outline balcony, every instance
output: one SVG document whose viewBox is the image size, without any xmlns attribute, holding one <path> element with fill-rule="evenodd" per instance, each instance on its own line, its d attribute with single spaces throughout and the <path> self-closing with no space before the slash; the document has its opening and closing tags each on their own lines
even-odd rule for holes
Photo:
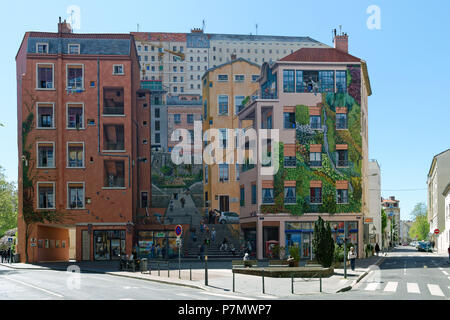
<svg viewBox="0 0 450 320">
<path fill-rule="evenodd" d="M 287 167 L 296 167 L 296 157 L 290 156 L 286 156 L 288 157 L 284 157 L 284 166 Z"/>
<path fill-rule="evenodd" d="M 274 197 L 264 196 L 266 197 L 262 197 L 262 203 L 265 204 L 273 204 L 274 202 Z"/>
<path fill-rule="evenodd" d="M 347 129 L 347 121 L 345 120 L 337 120 L 336 125 L 336 129 Z"/>
<path fill-rule="evenodd" d="M 123 142 L 107 141 L 106 140 L 104 150 L 113 151 L 120 151 L 125 150 Z"/>
<path fill-rule="evenodd" d="M 125 182 L 124 177 L 111 175 L 108 175 L 105 180 L 105 186 L 109 188 L 121 188 L 125 187 Z"/>
<path fill-rule="evenodd" d="M 103 115 L 124 115 L 124 92 L 123 88 L 115 89 L 106 89 L 105 87 L 104 92 L 103 111 Z"/>
<path fill-rule="evenodd" d="M 284 199 L 284 203 L 287 204 L 296 204 L 296 198 L 294 197 L 285 197 Z"/>
<path fill-rule="evenodd" d="M 320 161 L 310 161 L 310 167 L 322 167 L 322 162 Z"/>
<path fill-rule="evenodd" d="M 312 129 L 321 129 L 322 127 L 321 128 L 321 123 L 319 122 L 313 121 L 315 122 L 311 122 L 310 125 Z"/>
<path fill-rule="evenodd" d="M 243 107 L 241 110 L 248 106 L 249 105 L 254 101 L 257 99 L 262 99 L 273 100 L 278 99 L 277 93 L 268 92 L 264 91 L 262 92 L 259 90 L 257 90 L 251 94 L 248 98 L 244 99 L 242 103 Z"/>
<path fill-rule="evenodd" d="M 337 160 L 337 167 L 348 167 L 348 160 Z"/>
<path fill-rule="evenodd" d="M 322 203 L 322 199 L 321 196 L 314 196 L 310 197 L 310 203 L 313 204 L 320 204 Z"/>
</svg>

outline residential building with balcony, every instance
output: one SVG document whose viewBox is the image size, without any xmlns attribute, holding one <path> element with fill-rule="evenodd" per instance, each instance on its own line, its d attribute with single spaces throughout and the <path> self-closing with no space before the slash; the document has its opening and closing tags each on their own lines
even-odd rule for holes
<svg viewBox="0 0 450 320">
<path fill-rule="evenodd" d="M 387 241 L 392 242 L 392 244 L 399 243 L 400 239 L 400 213 L 399 200 L 395 199 L 395 196 L 391 196 L 387 199 L 381 198 L 381 204 L 386 213 L 388 221 L 387 229 L 389 237 L 388 237 Z"/>
<path fill-rule="evenodd" d="M 430 237 L 435 243 L 435 248 L 437 248 L 438 253 L 446 253 L 448 248 L 448 243 L 446 239 L 446 235 L 442 232 L 446 227 L 445 223 L 446 219 L 445 206 L 445 197 L 443 192 L 450 180 L 450 149 L 449 149 L 434 156 L 427 176 L 428 196 L 427 207 L 428 217 L 428 221 L 430 225 Z M 436 228 L 442 231 L 438 234 L 433 233 Z"/>
<path fill-rule="evenodd" d="M 371 91 L 366 62 L 348 53 L 348 36 L 344 34 L 335 35 L 335 48 L 302 48 L 275 62 L 262 64 L 259 89 L 239 113 L 240 127 L 244 128 L 243 121 L 251 120 L 258 136 L 269 121 L 272 129 L 278 129 L 279 141 L 278 146 L 272 135 L 268 136 L 269 146 L 261 151 L 270 157 L 273 165 L 277 147 L 279 151 L 279 167 L 274 175 L 263 175 L 263 164 L 259 161 L 252 169 L 240 173 L 240 225 L 245 242 L 250 241 L 258 259 L 267 257 L 266 246 L 272 240 L 287 248 L 291 246 L 298 247 L 301 259 L 311 259 L 314 255 L 312 244 L 314 223 L 320 216 L 331 224 L 334 239 L 339 245 L 343 243 L 345 225 L 349 233 L 348 238 L 356 247 L 359 257 L 363 257 L 363 218 L 368 212 L 368 133 L 367 129 L 368 101 Z"/>
<path fill-rule="evenodd" d="M 246 171 L 246 168 L 237 163 L 237 153 L 235 148 L 237 144 L 236 131 L 240 128 L 238 114 L 242 109 L 245 101 L 259 87 L 254 75 L 259 75 L 260 67 L 255 63 L 233 56 L 231 61 L 210 69 L 203 75 L 203 102 L 204 114 L 203 129 L 206 135 L 207 130 L 214 129 L 218 130 L 219 140 L 217 153 L 222 152 L 222 158 L 216 157 L 215 163 L 205 163 L 204 168 L 204 187 L 206 206 L 208 210 L 231 211 L 239 214 L 240 210 L 239 194 L 240 178 L 241 169 Z M 240 124 L 245 127 L 252 125 L 252 121 L 244 121 Z M 212 137 L 207 134 L 208 143 L 212 143 Z"/>
<path fill-rule="evenodd" d="M 81 260 L 114 260 L 125 254 L 130 254 L 135 240 L 135 229 L 140 217 L 144 215 L 150 195 L 150 91 L 140 88 L 140 69 L 134 38 L 129 34 L 73 34 L 68 23 L 59 21 L 57 33 L 45 32 L 26 32 L 16 57 L 17 72 L 19 181 L 18 250 L 21 261 L 25 261 L 27 252 L 29 262 Z M 23 218 L 33 216 L 60 216 L 64 220 L 57 222 L 39 221 L 28 228 Z"/>
</svg>

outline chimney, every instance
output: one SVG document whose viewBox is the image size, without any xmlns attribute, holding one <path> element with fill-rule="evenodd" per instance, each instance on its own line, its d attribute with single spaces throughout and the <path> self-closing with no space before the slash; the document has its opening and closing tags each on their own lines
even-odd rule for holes
<svg viewBox="0 0 450 320">
<path fill-rule="evenodd" d="M 200 28 L 193 28 L 192 30 L 191 28 L 191 33 L 203 33 L 203 30 Z"/>
<path fill-rule="evenodd" d="M 231 59 L 232 61 L 236 60 L 237 57 L 236 54 L 232 53 L 234 54 L 231 54 Z"/>
<path fill-rule="evenodd" d="M 335 49 L 348 53 L 348 35 L 345 33 L 341 33 L 340 35 L 336 35 L 335 33 L 334 40 L 334 45 Z"/>
<path fill-rule="evenodd" d="M 65 19 L 64 22 L 61 22 L 61 17 L 59 17 L 58 29 L 58 33 L 60 34 L 67 33 L 72 33 L 72 29 L 69 23 L 65 22 L 67 21 Z"/>
</svg>

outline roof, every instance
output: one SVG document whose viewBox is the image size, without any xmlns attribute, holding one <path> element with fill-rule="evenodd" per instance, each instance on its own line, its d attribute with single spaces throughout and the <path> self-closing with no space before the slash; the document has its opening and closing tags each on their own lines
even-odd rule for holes
<svg viewBox="0 0 450 320">
<path fill-rule="evenodd" d="M 131 32 L 132 35 L 134 35 L 137 41 L 152 41 L 173 42 L 185 42 L 186 40 L 186 33 L 176 33 L 156 32 Z"/>
<path fill-rule="evenodd" d="M 442 192 L 443 196 L 447 196 L 448 193 L 450 193 L 450 181 L 444 189 L 443 194 Z"/>
<path fill-rule="evenodd" d="M 437 156 L 438 157 L 443 154 L 449 151 L 450 151 L 450 149 L 448 149 L 434 156 L 428 173 L 428 177 L 430 177 L 435 164 L 437 160 Z"/>
<path fill-rule="evenodd" d="M 261 67 L 261 66 L 255 63 L 240 57 L 230 61 L 226 62 L 215 67 L 210 68 L 206 70 L 202 77 L 203 78 L 210 72 L 211 72 L 224 66 L 237 62 L 246 62 L 259 68 Z"/>
<path fill-rule="evenodd" d="M 334 48 L 302 48 L 281 59 L 280 61 L 305 62 L 339 62 L 360 63 L 362 60 L 345 52 Z"/>
</svg>

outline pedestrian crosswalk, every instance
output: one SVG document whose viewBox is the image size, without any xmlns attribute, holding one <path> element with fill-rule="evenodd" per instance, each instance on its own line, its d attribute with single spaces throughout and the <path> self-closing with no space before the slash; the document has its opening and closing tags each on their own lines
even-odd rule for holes
<svg viewBox="0 0 450 320">
<path fill-rule="evenodd" d="M 435 284 L 428 284 L 425 286 L 421 286 L 417 283 L 413 283 L 409 282 L 405 283 L 401 283 L 393 281 L 387 282 L 365 282 L 361 283 L 362 290 L 369 291 L 374 291 L 379 290 L 384 292 L 395 293 L 399 290 L 405 290 L 406 288 L 407 293 L 414 294 L 429 294 L 433 296 L 440 297 L 444 297 L 449 295 L 448 291 L 444 286 L 444 291 L 443 291 L 439 285 Z M 443 292 L 446 291 L 446 294 Z"/>
</svg>

